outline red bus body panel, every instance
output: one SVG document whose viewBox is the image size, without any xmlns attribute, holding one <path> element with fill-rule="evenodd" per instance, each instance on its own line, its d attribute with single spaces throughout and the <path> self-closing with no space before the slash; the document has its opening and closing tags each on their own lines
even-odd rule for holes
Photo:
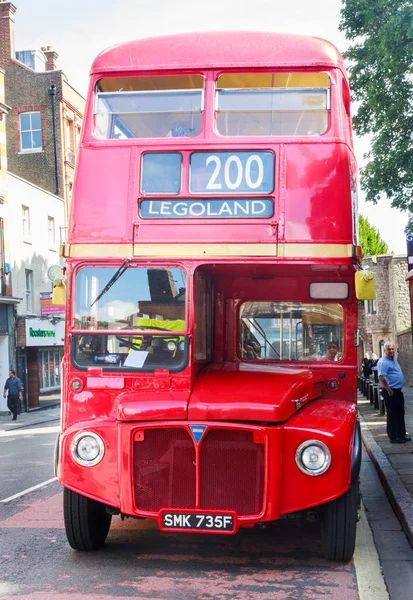
<svg viewBox="0 0 413 600">
<path fill-rule="evenodd" d="M 357 323 L 357 306 L 353 280 L 355 263 L 357 218 L 355 194 L 356 166 L 352 142 L 347 77 L 341 56 L 329 42 L 297 35 L 250 32 L 217 32 L 147 39 L 115 46 L 100 54 L 93 64 L 73 192 L 67 239 L 67 332 L 63 365 L 62 420 L 59 447 L 58 480 L 66 487 L 130 515 L 156 519 L 161 529 L 164 510 L 182 509 L 234 515 L 236 527 L 277 519 L 289 513 L 316 507 L 342 495 L 350 486 L 357 415 L 356 403 L 357 349 L 354 344 Z M 75 276 L 78 269 L 89 266 L 119 267 L 124 257 L 142 266 L 182 267 L 188 275 L 187 298 L 189 360 L 182 372 L 106 372 L 102 368 L 78 370 L 71 361 L 71 344 L 75 331 Z M 192 152 L 247 151 L 273 151 L 275 168 L 274 191 L 267 195 L 274 203 L 273 217 L 260 219 L 144 219 L 139 216 L 141 161 L 144 152 L 180 152 L 182 156 L 182 188 L 179 196 L 189 197 L 189 160 Z M 316 137 L 225 137 L 218 134 L 213 123 L 214 83 L 220 72 L 250 72 L 271 70 L 326 72 L 330 79 L 330 119 L 327 133 Z M 310 282 L 348 282 L 349 296 L 339 300 L 344 312 L 343 335 L 345 346 L 341 362 L 294 361 L 247 363 L 237 355 L 239 308 L 244 300 L 308 303 Z M 169 74 L 194 73 L 205 77 L 205 122 L 200 134 L 192 138 L 97 140 L 93 134 L 94 87 L 101 77 L 152 76 Z M 194 274 L 200 270 L 208 274 L 214 286 L 213 354 L 210 361 L 196 361 L 192 345 L 194 333 Z M 324 442 L 331 452 L 331 467 L 320 476 L 310 476 L 299 469 L 296 459 L 297 448 L 308 439 Z M 103 460 L 91 468 L 74 461 L 71 446 L 74 437 L 83 430 L 99 434 L 105 447 Z M 195 440 L 191 427 L 203 429 L 202 440 Z"/>
</svg>

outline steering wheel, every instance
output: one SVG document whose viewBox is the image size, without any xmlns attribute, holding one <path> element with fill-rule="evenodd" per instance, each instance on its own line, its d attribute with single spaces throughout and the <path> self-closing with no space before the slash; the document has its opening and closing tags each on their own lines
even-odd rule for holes
<svg viewBox="0 0 413 600">
<path fill-rule="evenodd" d="M 129 339 L 122 338 L 121 336 L 116 336 L 116 338 L 120 343 L 120 347 L 126 347 L 136 351 L 139 351 L 140 349 L 141 348 L 137 346 Z"/>
</svg>

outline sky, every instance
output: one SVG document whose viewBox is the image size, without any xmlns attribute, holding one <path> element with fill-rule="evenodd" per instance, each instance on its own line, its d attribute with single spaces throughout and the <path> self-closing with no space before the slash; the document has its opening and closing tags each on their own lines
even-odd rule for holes
<svg viewBox="0 0 413 600">
<path fill-rule="evenodd" d="M 38 49 L 42 46 L 51 46 L 58 53 L 57 68 L 63 70 L 72 86 L 84 95 L 86 94 L 89 68 L 94 59 L 103 49 L 124 41 L 173 33 L 213 30 L 258 30 L 305 34 L 329 39 L 342 53 L 349 43 L 338 29 L 340 18 L 341 0 L 209 0 L 205 3 L 195 0 L 72 0 L 12 0 L 17 9 L 15 16 L 15 30 L 16 50 Z M 359 198 L 359 210 L 379 232 L 394 254 L 406 254 L 406 246 L 404 230 L 408 215 L 390 207 L 390 200 L 382 199 L 378 204 L 366 203 L 360 191 Z M 362 155 L 368 151 L 369 139 L 355 139 L 355 145 L 359 166 L 365 162 Z"/>
</svg>

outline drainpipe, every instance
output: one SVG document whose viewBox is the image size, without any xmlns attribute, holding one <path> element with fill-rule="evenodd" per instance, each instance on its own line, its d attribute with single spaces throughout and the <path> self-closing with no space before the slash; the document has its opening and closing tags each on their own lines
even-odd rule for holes
<svg viewBox="0 0 413 600">
<path fill-rule="evenodd" d="M 54 157 L 55 175 L 55 179 L 56 189 L 55 194 L 59 196 L 60 190 L 59 181 L 58 158 L 57 142 L 56 131 L 56 111 L 55 106 L 56 86 L 52 84 L 49 88 L 48 92 L 51 97 L 52 117 L 53 137 Z"/>
</svg>

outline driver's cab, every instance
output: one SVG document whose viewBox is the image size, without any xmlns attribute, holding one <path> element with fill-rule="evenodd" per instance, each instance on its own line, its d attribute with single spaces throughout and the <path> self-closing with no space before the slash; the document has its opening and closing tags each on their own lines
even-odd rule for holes
<svg viewBox="0 0 413 600">
<path fill-rule="evenodd" d="M 73 336 L 71 356 L 73 365 L 82 370 L 96 365 L 108 370 L 153 371 L 157 369 L 182 370 L 188 362 L 188 345 L 186 307 L 186 274 L 181 268 L 147 267 L 131 263 L 119 269 L 107 265 L 79 268 L 75 274 L 75 329 Z M 83 329 L 83 334 L 75 332 Z"/>
</svg>

